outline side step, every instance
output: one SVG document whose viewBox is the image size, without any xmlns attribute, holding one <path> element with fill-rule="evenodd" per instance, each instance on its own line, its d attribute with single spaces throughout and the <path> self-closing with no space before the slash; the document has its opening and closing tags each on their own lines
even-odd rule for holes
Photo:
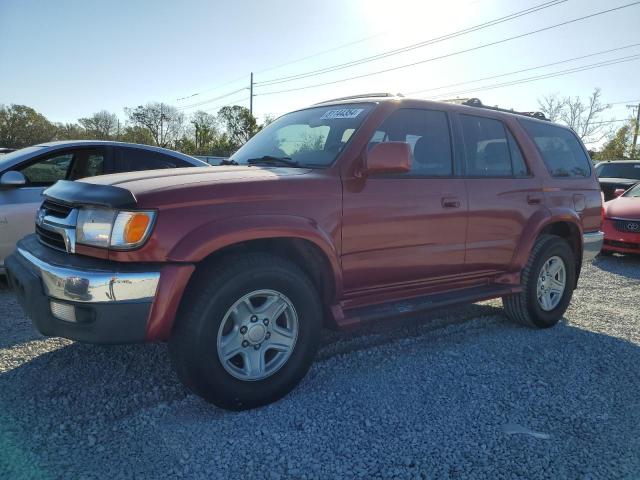
<svg viewBox="0 0 640 480">
<path fill-rule="evenodd" d="M 519 287 L 500 285 L 488 285 L 458 290 L 441 294 L 436 294 L 410 299 L 385 303 L 371 306 L 354 308 L 344 311 L 344 319 L 341 325 L 346 326 L 392 317 L 409 315 L 450 306 L 472 303 L 519 292 Z"/>
</svg>

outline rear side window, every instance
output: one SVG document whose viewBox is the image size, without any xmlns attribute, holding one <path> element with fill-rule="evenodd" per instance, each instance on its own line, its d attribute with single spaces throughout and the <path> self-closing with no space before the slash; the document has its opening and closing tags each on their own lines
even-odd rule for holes
<svg viewBox="0 0 640 480">
<path fill-rule="evenodd" d="M 115 164 L 115 172 L 124 172 L 172 168 L 188 166 L 186 163 L 170 156 L 155 152 L 141 149 L 129 148 L 117 148 Z"/>
<path fill-rule="evenodd" d="M 448 119 L 446 113 L 441 111 L 414 109 L 399 109 L 390 115 L 382 124 L 370 139 L 369 149 L 379 143 L 394 141 L 400 141 L 409 143 L 413 156 L 411 170 L 404 176 L 451 176 L 453 172 L 452 152 Z"/>
<path fill-rule="evenodd" d="M 591 171 L 590 166 L 591 162 L 575 134 L 569 130 L 549 123 L 530 120 L 519 120 L 524 128 L 534 141 L 551 176 L 568 178 L 583 177 L 588 177 Z"/>
<path fill-rule="evenodd" d="M 522 154 L 517 143 L 511 134 L 500 121 L 488 118 L 468 115 L 460 115 L 465 149 L 465 172 L 466 176 L 485 177 L 521 177 L 529 174 Z"/>
</svg>

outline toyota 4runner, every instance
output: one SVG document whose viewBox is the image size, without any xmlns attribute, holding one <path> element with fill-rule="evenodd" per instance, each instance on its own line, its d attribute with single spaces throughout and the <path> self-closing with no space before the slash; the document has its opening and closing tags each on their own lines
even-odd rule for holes
<svg viewBox="0 0 640 480">
<path fill-rule="evenodd" d="M 329 101 L 282 116 L 259 133 L 221 166 L 213 169 L 182 169 L 114 174 L 73 182 L 61 181 L 47 190 L 36 220 L 36 233 L 23 239 L 6 262 L 11 286 L 40 332 L 84 342 L 109 343 L 168 341 L 171 360 L 181 380 L 194 392 L 224 409 L 245 409 L 272 402 L 289 392 L 304 377 L 314 358 L 323 325 L 343 327 L 374 319 L 500 297 L 509 318 L 540 329 L 555 325 L 568 307 L 583 263 L 598 254 L 602 243 L 600 189 L 584 146 L 571 130 L 542 119 L 540 114 L 516 113 L 483 106 L 477 99 L 464 105 L 407 99 L 388 95 L 367 95 Z"/>
</svg>

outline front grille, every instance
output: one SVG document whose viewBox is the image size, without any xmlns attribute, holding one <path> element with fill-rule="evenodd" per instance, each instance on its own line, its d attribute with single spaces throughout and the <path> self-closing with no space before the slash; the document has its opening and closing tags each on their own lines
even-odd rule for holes
<svg viewBox="0 0 640 480">
<path fill-rule="evenodd" d="M 613 220 L 614 225 L 616 230 L 624 232 L 639 233 L 640 235 L 640 221 L 620 220 Z"/>
<path fill-rule="evenodd" d="M 71 211 L 73 207 L 47 199 L 45 199 L 41 207 L 41 209 L 45 211 L 45 215 L 52 216 L 58 218 L 66 218 Z"/>
<path fill-rule="evenodd" d="M 36 224 L 36 233 L 38 238 L 40 242 L 52 248 L 63 251 L 66 251 L 65 243 L 63 238 L 60 234 L 43 228 Z"/>
</svg>

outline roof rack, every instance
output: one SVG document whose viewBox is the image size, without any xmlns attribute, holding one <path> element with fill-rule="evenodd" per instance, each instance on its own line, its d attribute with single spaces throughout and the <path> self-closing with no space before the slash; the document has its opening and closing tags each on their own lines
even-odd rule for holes
<svg viewBox="0 0 640 480">
<path fill-rule="evenodd" d="M 471 98 L 467 100 L 462 102 L 461 101 L 461 105 L 487 109 L 519 115 L 535 118 L 540 120 L 549 121 L 545 114 L 541 112 L 524 112 L 516 111 L 512 109 L 505 109 L 497 107 L 493 107 L 485 105 L 477 98 Z"/>
<path fill-rule="evenodd" d="M 380 97 L 395 97 L 397 96 L 402 97 L 402 94 L 394 94 L 386 92 L 381 93 L 371 93 L 354 95 L 342 97 L 331 99 L 316 103 L 313 105 L 318 105 L 332 102 L 346 100 L 363 98 Z"/>
</svg>

